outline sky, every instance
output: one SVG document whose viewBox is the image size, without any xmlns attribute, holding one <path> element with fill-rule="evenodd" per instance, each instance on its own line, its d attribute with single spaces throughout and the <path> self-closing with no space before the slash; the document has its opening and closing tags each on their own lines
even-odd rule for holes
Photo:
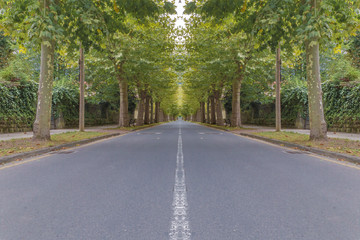
<svg viewBox="0 0 360 240">
<path fill-rule="evenodd" d="M 176 14 L 177 18 L 178 16 L 176 23 L 176 27 L 184 27 L 185 25 L 185 23 L 183 19 L 179 17 L 183 17 L 184 15 L 182 14 L 184 10 L 185 2 L 184 0 L 181 0 L 181 3 L 179 3 L 179 0 L 176 0 L 175 4 L 177 7 L 176 12 L 177 10 L 177 16 Z"/>
</svg>

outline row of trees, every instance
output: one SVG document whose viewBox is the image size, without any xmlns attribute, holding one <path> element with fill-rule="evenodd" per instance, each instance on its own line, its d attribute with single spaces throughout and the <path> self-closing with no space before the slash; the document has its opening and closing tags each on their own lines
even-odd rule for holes
<svg viewBox="0 0 360 240">
<path fill-rule="evenodd" d="M 68 0 L 64 1 L 50 0 L 5 0 L 0 3 L 1 14 L 0 18 L 2 30 L 12 41 L 16 45 L 18 50 L 17 54 L 21 54 L 21 49 L 28 49 L 41 55 L 37 109 L 34 125 L 34 139 L 43 140 L 50 140 L 51 103 L 52 96 L 53 80 L 59 78 L 65 78 L 69 81 L 75 83 L 79 73 L 80 87 L 80 111 L 79 122 L 80 130 L 84 130 L 84 91 L 87 87 L 87 96 L 103 91 L 103 97 L 107 98 L 106 94 L 114 91 L 113 87 L 117 84 L 117 90 L 119 98 L 119 127 L 129 126 L 128 99 L 128 90 L 132 91 L 138 99 L 138 109 L 137 126 L 149 122 L 149 111 L 154 108 L 149 106 L 152 102 L 155 106 L 155 115 L 159 115 L 161 103 L 165 106 L 164 111 L 173 112 L 176 101 L 175 95 L 177 87 L 176 80 L 177 76 L 173 69 L 173 53 L 175 46 L 175 33 L 174 24 L 169 15 L 175 13 L 175 6 L 170 2 L 158 0 L 143 0 L 139 1 L 125 0 L 106 0 L 102 1 L 92 0 Z M 71 74 L 76 79 L 66 78 L 70 71 L 66 70 L 76 68 L 79 64 L 80 71 Z M 57 76 L 53 73 L 58 73 L 63 76 Z M 62 61 L 66 63 L 59 64 Z"/>
<path fill-rule="evenodd" d="M 304 71 L 307 79 L 310 125 L 310 139 L 317 140 L 327 138 L 327 131 L 322 100 L 320 50 L 327 48 L 331 45 L 341 44 L 359 29 L 359 1 L 348 1 L 306 0 L 302 1 L 288 0 L 271 0 L 267 1 L 245 0 L 222 1 L 218 0 L 204 0 L 188 2 L 185 13 L 192 14 L 183 35 L 187 37 L 184 46 L 186 53 L 184 80 L 185 101 L 186 107 L 182 110 L 193 113 L 198 109 L 203 113 L 205 103 L 209 101 L 211 108 L 210 114 L 219 116 L 210 117 L 211 121 L 216 118 L 217 124 L 223 124 L 221 99 L 231 90 L 231 125 L 235 127 L 241 127 L 241 109 L 240 100 L 244 81 L 252 81 L 257 82 L 261 78 L 269 85 L 273 84 L 277 75 L 279 90 L 280 68 L 280 47 L 283 52 L 282 56 L 289 60 L 294 59 L 294 56 L 304 53 L 306 62 Z M 264 71 L 259 68 L 270 64 L 275 71 L 275 62 L 278 62 L 277 73 L 273 71 Z M 278 120 L 280 116 L 278 109 L 277 114 Z M 257 72 L 263 72 L 260 76 Z M 201 112 L 200 116 L 205 116 Z"/>
</svg>

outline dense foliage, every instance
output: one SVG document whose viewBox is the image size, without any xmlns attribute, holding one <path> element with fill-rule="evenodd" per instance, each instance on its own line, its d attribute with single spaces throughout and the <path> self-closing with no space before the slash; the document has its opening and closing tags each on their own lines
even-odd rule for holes
<svg viewBox="0 0 360 240">
<path fill-rule="evenodd" d="M 21 85 L 0 84 L 0 120 L 5 121 L 17 121 L 24 122 L 28 123 L 33 121 L 34 119 L 36 108 L 36 98 L 37 84 L 34 82 L 28 82 L 28 83 Z"/>
</svg>

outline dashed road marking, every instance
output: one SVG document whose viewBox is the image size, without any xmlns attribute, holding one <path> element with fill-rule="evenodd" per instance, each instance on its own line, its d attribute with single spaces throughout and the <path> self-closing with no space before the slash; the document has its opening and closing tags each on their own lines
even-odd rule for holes
<svg viewBox="0 0 360 240">
<path fill-rule="evenodd" d="M 187 216 L 187 212 L 188 208 L 186 187 L 185 178 L 184 162 L 182 146 L 182 137 L 181 128 L 179 129 L 178 144 L 177 163 L 176 165 L 175 182 L 173 200 L 173 215 L 170 228 L 169 239 L 172 240 L 191 240 L 191 235 L 189 221 Z"/>
</svg>

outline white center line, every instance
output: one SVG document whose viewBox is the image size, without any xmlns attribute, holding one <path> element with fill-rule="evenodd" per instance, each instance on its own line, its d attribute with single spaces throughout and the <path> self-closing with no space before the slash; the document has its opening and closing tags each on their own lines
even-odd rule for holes
<svg viewBox="0 0 360 240">
<path fill-rule="evenodd" d="M 179 129 L 178 146 L 177 161 L 175 177 L 175 181 L 173 201 L 173 217 L 171 223 L 170 232 L 169 234 L 170 240 L 190 240 L 191 236 L 189 222 L 187 216 L 187 212 L 188 208 L 186 188 L 185 179 L 185 175 L 183 155 L 182 144 L 182 137 L 181 128 Z"/>
</svg>

